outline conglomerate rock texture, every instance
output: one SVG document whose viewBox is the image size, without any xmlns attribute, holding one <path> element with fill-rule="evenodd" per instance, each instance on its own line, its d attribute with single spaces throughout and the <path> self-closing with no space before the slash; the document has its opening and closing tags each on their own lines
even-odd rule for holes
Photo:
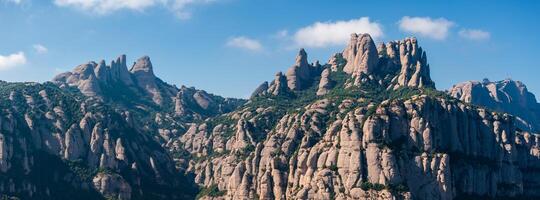
<svg viewBox="0 0 540 200">
<path fill-rule="evenodd" d="M 475 198 L 540 198 L 540 135 L 517 128 L 516 118 L 511 115 L 493 111 L 463 102 L 435 89 L 429 74 L 426 53 L 419 46 L 415 38 L 381 44 L 376 48 L 370 36 L 366 34 L 353 34 L 345 50 L 331 57 L 328 64 L 322 65 L 312 77 L 298 78 L 299 65 L 312 70 L 305 59 L 289 68 L 289 72 L 296 72 L 296 79 L 290 79 L 292 73 L 277 73 L 274 81 L 264 83 L 256 89 L 249 102 L 232 112 L 192 125 L 180 139 L 170 144 L 169 149 L 189 155 L 180 160 L 180 168 L 195 174 L 195 182 L 211 191 L 199 196 L 208 199 L 452 199 Z M 300 50 L 299 58 L 306 57 L 305 50 Z"/>
</svg>

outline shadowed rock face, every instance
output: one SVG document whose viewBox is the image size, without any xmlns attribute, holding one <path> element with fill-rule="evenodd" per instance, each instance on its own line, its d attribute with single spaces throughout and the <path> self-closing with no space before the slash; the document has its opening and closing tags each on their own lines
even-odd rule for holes
<svg viewBox="0 0 540 200">
<path fill-rule="evenodd" d="M 75 196 L 80 199 L 101 199 L 105 197 L 117 199 L 172 199 L 193 197 L 196 190 L 193 185 L 178 173 L 172 158 L 152 136 L 144 126 L 144 122 L 133 118 L 133 111 L 117 110 L 99 100 L 85 97 L 81 93 L 64 90 L 49 82 L 44 84 L 32 83 L 10 83 L 0 82 L 0 91 L 0 160 L 0 194 L 19 197 L 23 199 L 69 199 Z M 179 187 L 185 187 L 183 191 L 176 190 Z"/>
<path fill-rule="evenodd" d="M 540 131 L 540 105 L 533 94 L 528 91 L 525 85 L 521 82 L 508 79 L 494 82 L 485 79 L 483 82 L 469 81 L 461 83 L 455 85 L 449 90 L 449 94 L 465 102 L 486 107 L 501 112 L 506 112 L 517 116 L 522 119 L 519 121 L 522 129 Z"/>
<path fill-rule="evenodd" d="M 318 84 L 305 88 L 291 87 L 290 77 L 278 72 L 274 81 L 260 85 L 249 102 L 233 112 L 199 123 L 192 124 L 186 133 L 170 147 L 189 152 L 191 162 L 182 162 L 182 168 L 195 174 L 195 182 L 204 187 L 219 191 L 220 197 L 205 196 L 206 199 L 430 199 L 499 198 L 539 198 L 540 176 L 540 135 L 517 128 L 513 116 L 470 105 L 439 91 L 434 90 L 434 84 L 430 77 L 426 54 L 419 46 L 415 38 L 380 44 L 376 50 L 369 35 L 354 34 L 350 43 L 342 53 L 335 54 L 313 77 L 299 79 L 298 68 L 308 61 L 297 62 L 288 72 L 295 72 L 295 86 L 301 80 L 318 80 Z M 506 94 L 524 90 L 517 87 Z M 300 58 L 305 57 L 301 50 Z"/>
</svg>

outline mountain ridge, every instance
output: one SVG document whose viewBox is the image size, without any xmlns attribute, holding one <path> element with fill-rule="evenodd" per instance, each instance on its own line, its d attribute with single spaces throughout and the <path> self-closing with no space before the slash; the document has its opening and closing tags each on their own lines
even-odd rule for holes
<svg viewBox="0 0 540 200">
<path fill-rule="evenodd" d="M 540 103 L 538 103 L 534 94 L 528 91 L 526 86 L 521 82 L 508 79 L 493 82 L 488 79 L 484 79 L 482 82 L 478 81 L 468 81 L 454 85 L 449 91 L 450 95 L 465 102 L 483 106 L 497 111 L 510 113 L 519 117 L 521 129 L 532 131 L 536 131 L 540 130 Z"/>
<path fill-rule="evenodd" d="M 301 49 L 294 64 L 285 75 L 279 71 L 272 82 L 265 82 L 256 89 L 249 102 L 235 111 L 191 126 L 178 142 L 183 144 L 182 148 L 190 154 L 183 163 L 187 171 L 195 174 L 195 182 L 215 192 L 202 197 L 206 199 L 450 199 L 477 198 L 535 198 L 539 195 L 535 190 L 540 184 L 540 179 L 536 173 L 540 159 L 538 143 L 540 135 L 516 129 L 513 116 L 464 103 L 444 92 L 435 90 L 435 85 L 430 77 L 426 54 L 414 38 L 382 44 L 376 50 L 369 35 L 353 34 L 349 43 L 342 53 L 334 54 L 320 70 L 306 63 L 307 54 Z M 314 68 L 318 72 L 312 77 L 303 77 L 298 74 L 309 74 Z"/>
<path fill-rule="evenodd" d="M 285 73 L 277 72 L 274 80 L 263 82 L 248 100 L 221 97 L 191 87 L 171 85 L 156 77 L 149 56 L 140 57 L 128 70 L 125 54 L 120 56 L 107 65 L 105 61 L 85 63 L 44 83 L 0 83 L 0 193 L 27 198 L 65 199 L 77 193 L 88 199 L 351 199 L 456 199 L 479 198 L 538 198 L 540 183 L 540 134 L 521 128 L 514 116 L 473 101 L 478 97 L 469 86 L 497 92 L 509 96 L 530 96 L 521 83 L 507 81 L 505 86 L 490 90 L 485 86 L 473 86 L 481 83 L 459 84 L 449 92 L 437 91 L 431 76 L 426 53 L 414 37 L 376 45 L 369 34 L 351 34 L 350 40 L 342 52 L 331 55 L 327 63 L 310 63 L 305 49 L 300 49 L 293 63 Z M 43 168 L 52 169 L 46 181 L 35 177 Z M 72 193 L 62 193 L 61 187 L 71 188 Z M 514 85 L 517 90 L 506 90 Z"/>
</svg>

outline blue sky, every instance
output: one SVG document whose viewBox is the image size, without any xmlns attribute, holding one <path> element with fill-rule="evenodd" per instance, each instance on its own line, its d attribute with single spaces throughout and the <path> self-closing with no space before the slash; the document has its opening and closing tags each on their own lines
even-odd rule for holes
<svg viewBox="0 0 540 200">
<path fill-rule="evenodd" d="M 427 51 L 432 75 L 438 89 L 446 89 L 459 82 L 487 78 L 494 80 L 509 78 L 523 81 L 534 94 L 540 94 L 540 38 L 540 1 L 436 1 L 421 1 L 401 3 L 397 1 L 368 1 L 260 0 L 0 0 L 0 79 L 8 81 L 48 81 L 55 75 L 88 61 L 105 59 L 107 62 L 121 54 L 127 54 L 128 60 L 133 61 L 144 55 L 149 55 L 154 65 L 155 74 L 170 84 L 193 86 L 227 97 L 247 97 L 261 82 L 272 79 L 276 71 L 283 71 L 293 64 L 298 48 L 305 47 L 311 61 L 319 60 L 324 64 L 332 54 L 343 49 L 351 31 L 372 33 L 378 42 L 401 39 L 408 36 L 416 36 L 421 46 Z"/>
</svg>

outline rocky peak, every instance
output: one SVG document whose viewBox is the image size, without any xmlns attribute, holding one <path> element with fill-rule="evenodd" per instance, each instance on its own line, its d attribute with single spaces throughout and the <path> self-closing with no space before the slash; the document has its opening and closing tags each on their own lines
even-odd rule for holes
<svg viewBox="0 0 540 200">
<path fill-rule="evenodd" d="M 347 62 L 343 69 L 345 73 L 349 74 L 354 78 L 353 85 L 358 85 L 370 80 L 382 83 L 389 83 L 391 89 L 396 89 L 400 87 L 416 87 L 420 88 L 427 87 L 434 88 L 434 84 L 430 77 L 429 67 L 426 54 L 418 44 L 416 38 L 409 38 L 399 41 L 391 41 L 387 43 L 380 43 L 377 47 L 369 34 L 357 34 L 353 33 L 349 43 L 342 53 L 343 57 Z"/>
<path fill-rule="evenodd" d="M 110 69 L 110 73 L 113 80 L 117 80 L 122 82 L 123 83 L 128 86 L 132 86 L 134 84 L 129 72 L 127 68 L 126 55 L 121 55 L 115 60 L 111 61 Z"/>
<path fill-rule="evenodd" d="M 288 90 L 287 83 L 287 79 L 285 75 L 284 76 L 282 72 L 278 72 L 277 74 L 276 72 L 275 78 L 270 85 L 268 89 L 268 93 L 275 95 L 278 95 L 286 93 Z"/>
<path fill-rule="evenodd" d="M 341 87 L 339 84 L 335 84 L 331 77 L 337 78 L 342 75 L 335 76 L 330 74 L 343 72 L 347 75 L 342 87 L 347 88 L 367 83 L 378 85 L 385 88 L 396 90 L 401 87 L 428 88 L 435 88 L 435 84 L 430 77 L 430 71 L 426 54 L 418 44 L 416 38 L 407 38 L 401 41 L 391 41 L 387 43 L 381 43 L 377 47 L 369 34 L 359 34 L 353 33 L 349 43 L 342 53 L 337 53 L 331 56 L 327 64 L 322 65 L 317 61 L 312 64 L 308 64 L 307 54 L 304 49 L 300 49 L 295 61 L 295 64 L 290 67 L 285 74 L 287 88 L 283 89 L 276 84 L 282 84 L 281 76 L 276 76 L 275 80 L 267 85 L 265 84 L 260 85 L 253 94 L 252 97 L 267 94 L 280 94 L 284 91 L 302 91 L 316 84 L 319 85 L 318 95 L 323 95 L 333 87 Z M 314 83 L 316 80 L 321 80 L 317 83 Z"/>
<path fill-rule="evenodd" d="M 154 75 L 153 71 L 153 67 L 149 57 L 147 56 L 143 56 L 137 60 L 130 70 L 131 73 L 143 73 L 148 74 L 153 76 Z"/>
<path fill-rule="evenodd" d="M 154 74 L 152 64 L 149 57 L 145 56 L 137 60 L 129 72 L 127 69 L 125 55 L 121 55 L 108 66 L 106 65 L 104 59 L 98 63 L 92 62 L 77 66 L 72 72 L 62 73 L 54 78 L 53 82 L 62 85 L 77 86 L 86 96 L 95 96 L 99 98 L 105 99 L 111 96 L 106 92 L 113 92 L 117 93 L 119 88 L 126 92 L 131 91 L 133 92 L 146 91 L 146 94 L 141 94 L 141 96 L 149 96 L 156 104 L 161 105 L 162 98 L 161 91 L 167 91 L 167 95 L 173 97 L 177 90 L 172 86 L 166 84 L 159 80 Z M 137 84 L 135 86 L 135 80 Z"/>
<path fill-rule="evenodd" d="M 290 90 L 300 90 L 304 89 L 308 87 L 312 84 L 314 77 L 320 75 L 320 65 L 310 65 L 307 60 L 307 54 L 304 49 L 300 49 L 300 50 L 296 58 L 295 64 L 289 68 L 286 74 L 287 81 L 287 85 Z"/>
<path fill-rule="evenodd" d="M 502 112 L 506 112 L 517 116 L 526 123 L 521 123 L 521 128 L 528 130 L 540 130 L 540 105 L 537 101 L 535 96 L 527 90 L 527 87 L 522 82 L 509 79 L 493 82 L 488 79 L 484 79 L 482 82 L 476 81 L 468 81 L 454 85 L 449 91 L 450 95 L 465 102 L 482 106 Z M 522 121 L 518 121 L 519 126 Z"/>
<path fill-rule="evenodd" d="M 138 87 L 145 91 L 146 95 L 150 96 L 153 102 L 161 106 L 165 98 L 164 94 L 162 94 L 162 89 L 161 91 L 160 86 L 172 87 L 173 86 L 161 84 L 162 82 L 158 80 L 158 78 L 154 75 L 153 70 L 152 64 L 148 56 L 143 56 L 136 61 L 130 70 L 131 73 Z"/>
<path fill-rule="evenodd" d="M 399 75 L 397 79 L 397 83 L 396 87 L 402 86 L 417 87 L 434 87 L 434 82 L 431 80 L 430 75 L 429 66 L 427 62 L 427 58 L 426 54 L 418 44 L 416 38 L 407 38 L 404 40 L 397 42 L 392 42 L 387 45 L 392 47 L 387 50 L 387 53 L 393 55 L 399 55 L 400 65 L 401 63 L 401 69 Z M 397 49 L 399 49 L 399 53 L 393 52 Z"/>
<path fill-rule="evenodd" d="M 353 33 L 349 43 L 343 52 L 343 57 L 348 61 L 343 70 L 347 73 L 355 76 L 360 75 L 360 73 L 370 74 L 374 69 L 377 65 L 378 61 L 378 56 L 377 49 L 373 40 L 369 34 L 359 34 Z"/>
<path fill-rule="evenodd" d="M 298 53 L 296 57 L 296 61 L 295 65 L 298 66 L 304 65 L 308 65 L 307 54 L 305 50 L 306 49 L 301 48 Z"/>
<path fill-rule="evenodd" d="M 79 75 L 79 77 L 84 78 L 88 78 L 92 76 L 95 76 L 94 71 L 97 66 L 97 63 L 93 62 L 88 62 L 88 63 L 77 66 L 74 70 L 74 73 Z"/>
</svg>

